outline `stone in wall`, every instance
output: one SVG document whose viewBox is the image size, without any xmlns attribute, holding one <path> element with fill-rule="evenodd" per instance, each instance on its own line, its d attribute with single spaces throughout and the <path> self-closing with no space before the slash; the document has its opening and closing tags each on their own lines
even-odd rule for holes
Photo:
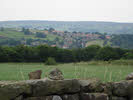
<svg viewBox="0 0 133 100">
<path fill-rule="evenodd" d="M 53 100 L 62 100 L 62 98 L 60 96 L 56 95 L 54 95 L 52 99 Z"/>
<path fill-rule="evenodd" d="M 126 78 L 126 80 L 133 80 L 133 73 L 132 73 L 128 74 L 128 76 Z"/>
<path fill-rule="evenodd" d="M 23 100 L 62 100 L 62 98 L 61 97 L 57 95 L 52 95 L 54 96 L 50 96 L 38 97 L 30 97 L 26 99 Z"/>
<path fill-rule="evenodd" d="M 63 80 L 64 79 L 63 74 L 58 68 L 55 68 L 51 70 L 48 76 L 50 79 L 55 80 Z"/>
<path fill-rule="evenodd" d="M 30 72 L 28 75 L 30 80 L 31 79 L 41 79 L 42 70 L 37 70 L 33 72 Z"/>
<path fill-rule="evenodd" d="M 112 82 L 109 82 L 105 84 L 102 84 L 103 89 L 103 93 L 108 94 L 108 96 L 112 96 L 113 94 L 112 95 L 113 87 L 114 87 Z"/>
<path fill-rule="evenodd" d="M 19 96 L 21 95 L 19 94 L 25 94 L 23 93 L 27 94 L 31 94 L 32 93 L 31 88 L 32 87 L 25 82 L 0 82 L 0 100 L 12 100 Z"/>
<path fill-rule="evenodd" d="M 13 100 L 24 100 L 23 96 L 21 95 L 17 97 Z"/>
<path fill-rule="evenodd" d="M 125 96 L 132 97 L 133 95 L 133 80 L 128 80 L 130 81 L 125 81 L 117 82 L 113 83 L 113 91 L 112 89 L 113 95 L 121 97 Z"/>
<path fill-rule="evenodd" d="M 115 96 L 111 97 L 111 100 L 128 100 L 124 97 L 118 97 Z"/>
<path fill-rule="evenodd" d="M 57 80 L 43 79 L 40 79 L 36 80 L 31 80 L 16 82 L 1 82 L 0 80 L 0 100 L 109 100 L 133 100 L 133 80 L 125 80 L 120 82 L 116 82 L 106 83 L 104 84 L 100 82 L 97 80 L 79 80 L 73 79 Z M 49 98 L 49 96 L 51 97 L 52 95 L 52 98 Z"/>
<path fill-rule="evenodd" d="M 23 100 L 52 100 L 53 96 L 46 96 L 42 97 L 30 97 Z"/>
<path fill-rule="evenodd" d="M 109 100 L 108 95 L 103 93 L 81 93 L 80 96 L 80 100 Z"/>
<path fill-rule="evenodd" d="M 89 79 L 87 80 L 79 80 L 79 82 L 81 86 L 81 91 L 86 92 L 102 92 L 103 91 L 102 82 L 100 80 L 96 79 Z"/>
<path fill-rule="evenodd" d="M 72 93 L 76 93 L 80 91 L 80 85 L 78 81 L 79 80 L 74 79 L 62 80 L 55 80 L 44 79 L 40 80 L 30 80 L 26 81 L 27 84 L 31 86 L 33 91 L 32 92 L 32 96 L 42 96 L 53 95 L 51 94 L 55 95 L 56 93 L 56 95 L 65 94 L 70 93 L 68 94 Z"/>
<path fill-rule="evenodd" d="M 62 96 L 62 98 L 64 100 L 79 100 L 79 94 L 75 94 L 71 95 L 69 94 L 67 95 L 68 94 Z"/>
</svg>

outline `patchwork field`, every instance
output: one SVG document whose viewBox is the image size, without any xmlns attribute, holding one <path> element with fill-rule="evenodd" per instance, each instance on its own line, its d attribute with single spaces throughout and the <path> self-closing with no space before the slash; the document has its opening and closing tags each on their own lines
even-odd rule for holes
<svg viewBox="0 0 133 100">
<path fill-rule="evenodd" d="M 0 80 L 14 80 L 12 81 L 21 80 L 27 80 L 28 78 L 28 73 L 32 71 L 39 70 L 39 69 L 43 70 L 42 78 L 47 77 L 48 73 L 51 69 L 56 67 L 60 69 L 63 73 L 65 78 L 76 78 L 85 79 L 92 78 L 96 78 L 100 79 L 105 82 L 114 81 L 118 81 L 123 80 L 126 76 L 127 75 L 133 71 L 133 66 L 131 65 L 122 64 L 118 65 L 110 64 L 104 64 L 98 65 L 92 64 L 85 62 L 80 62 L 82 63 L 78 63 L 60 64 L 52 66 L 45 65 L 42 63 L 0 63 Z"/>
<path fill-rule="evenodd" d="M 98 45 L 102 47 L 104 42 L 103 40 L 96 40 L 92 41 L 87 41 L 89 42 L 85 45 L 87 46 L 94 45 Z"/>
</svg>

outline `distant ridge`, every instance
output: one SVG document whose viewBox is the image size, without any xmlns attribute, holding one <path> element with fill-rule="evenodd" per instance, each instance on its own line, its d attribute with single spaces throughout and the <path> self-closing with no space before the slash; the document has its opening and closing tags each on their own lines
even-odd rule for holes
<svg viewBox="0 0 133 100">
<path fill-rule="evenodd" d="M 40 29 L 51 28 L 51 27 L 56 29 L 57 30 L 61 30 L 65 31 L 65 30 L 69 31 L 73 31 L 90 32 L 100 32 L 104 33 L 105 32 L 111 34 L 133 34 L 133 23 L 116 22 L 112 22 L 96 21 L 56 21 L 40 20 L 15 20 L 11 21 L 0 21 L 0 27 L 16 28 L 20 28 L 24 27 L 29 28 L 35 28 Z"/>
<path fill-rule="evenodd" d="M 27 21 L 42 21 L 55 22 L 101 22 L 114 23 L 129 23 L 131 22 L 122 22 L 108 21 L 75 21 L 77 20 L 71 21 L 66 21 L 52 20 L 2 20 L 4 21 L 0 21 L 1 22 L 15 22 L 20 21 L 18 22 Z M 132 23 L 133 23 L 132 21 L 131 24 Z"/>
</svg>

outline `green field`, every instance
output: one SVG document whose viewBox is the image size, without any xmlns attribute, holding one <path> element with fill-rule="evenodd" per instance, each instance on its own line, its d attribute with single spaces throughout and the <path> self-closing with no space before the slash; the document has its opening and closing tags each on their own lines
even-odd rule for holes
<svg viewBox="0 0 133 100">
<path fill-rule="evenodd" d="M 98 45 L 102 47 L 104 42 L 103 40 L 93 40 L 95 41 L 90 41 L 85 45 L 87 46 L 94 45 Z"/>
<path fill-rule="evenodd" d="M 41 69 L 43 70 L 42 78 L 47 77 L 48 73 L 51 69 L 56 67 L 62 70 L 63 73 L 65 78 L 67 79 L 68 78 L 88 79 L 91 78 L 97 78 L 105 82 L 115 81 L 119 81 L 124 79 L 126 76 L 127 75 L 133 71 L 133 66 L 131 65 L 118 65 L 106 64 L 96 65 L 85 62 L 80 62 L 82 63 L 74 63 L 64 64 L 60 64 L 53 66 L 49 66 L 45 65 L 42 63 L 0 63 L 0 80 L 27 80 L 28 78 L 28 74 L 29 72 Z"/>
<path fill-rule="evenodd" d="M 51 34 L 47 34 L 47 37 L 45 38 L 40 38 L 35 36 L 37 35 L 33 34 L 29 35 L 25 35 L 24 32 L 19 31 L 16 29 L 9 28 L 5 28 L 4 31 L 0 31 L 0 36 L 2 36 L 6 38 L 10 38 L 19 39 L 23 38 L 28 39 L 35 39 L 46 40 L 53 41 L 57 36 L 62 42 L 62 38 L 59 36 Z M 39 31 L 37 30 L 30 30 L 33 32 Z M 40 30 L 40 32 L 41 32 L 41 31 Z"/>
</svg>

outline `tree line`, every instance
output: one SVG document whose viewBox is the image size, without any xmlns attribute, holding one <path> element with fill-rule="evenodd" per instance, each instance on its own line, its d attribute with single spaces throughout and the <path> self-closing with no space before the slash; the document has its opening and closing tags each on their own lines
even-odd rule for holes
<svg viewBox="0 0 133 100">
<path fill-rule="evenodd" d="M 47 45 L 43 45 L 33 46 L 35 47 L 31 46 L 20 45 L 16 46 L 0 46 L 0 62 L 44 62 L 50 57 L 54 58 L 57 62 L 65 63 L 70 62 L 91 61 L 89 60 L 102 60 L 106 61 L 120 59 L 133 59 L 133 50 L 130 50 L 118 48 L 113 48 L 108 46 L 104 47 L 101 47 L 96 45 L 92 45 L 85 48 L 71 49 L 64 49 L 56 47 L 51 47 Z"/>
<path fill-rule="evenodd" d="M 118 35 L 113 35 L 111 40 L 109 41 L 113 44 L 110 45 L 114 46 L 118 46 L 122 48 L 124 48 L 133 49 L 133 41 L 132 43 L 133 39 L 133 34 L 120 34 Z"/>
</svg>

